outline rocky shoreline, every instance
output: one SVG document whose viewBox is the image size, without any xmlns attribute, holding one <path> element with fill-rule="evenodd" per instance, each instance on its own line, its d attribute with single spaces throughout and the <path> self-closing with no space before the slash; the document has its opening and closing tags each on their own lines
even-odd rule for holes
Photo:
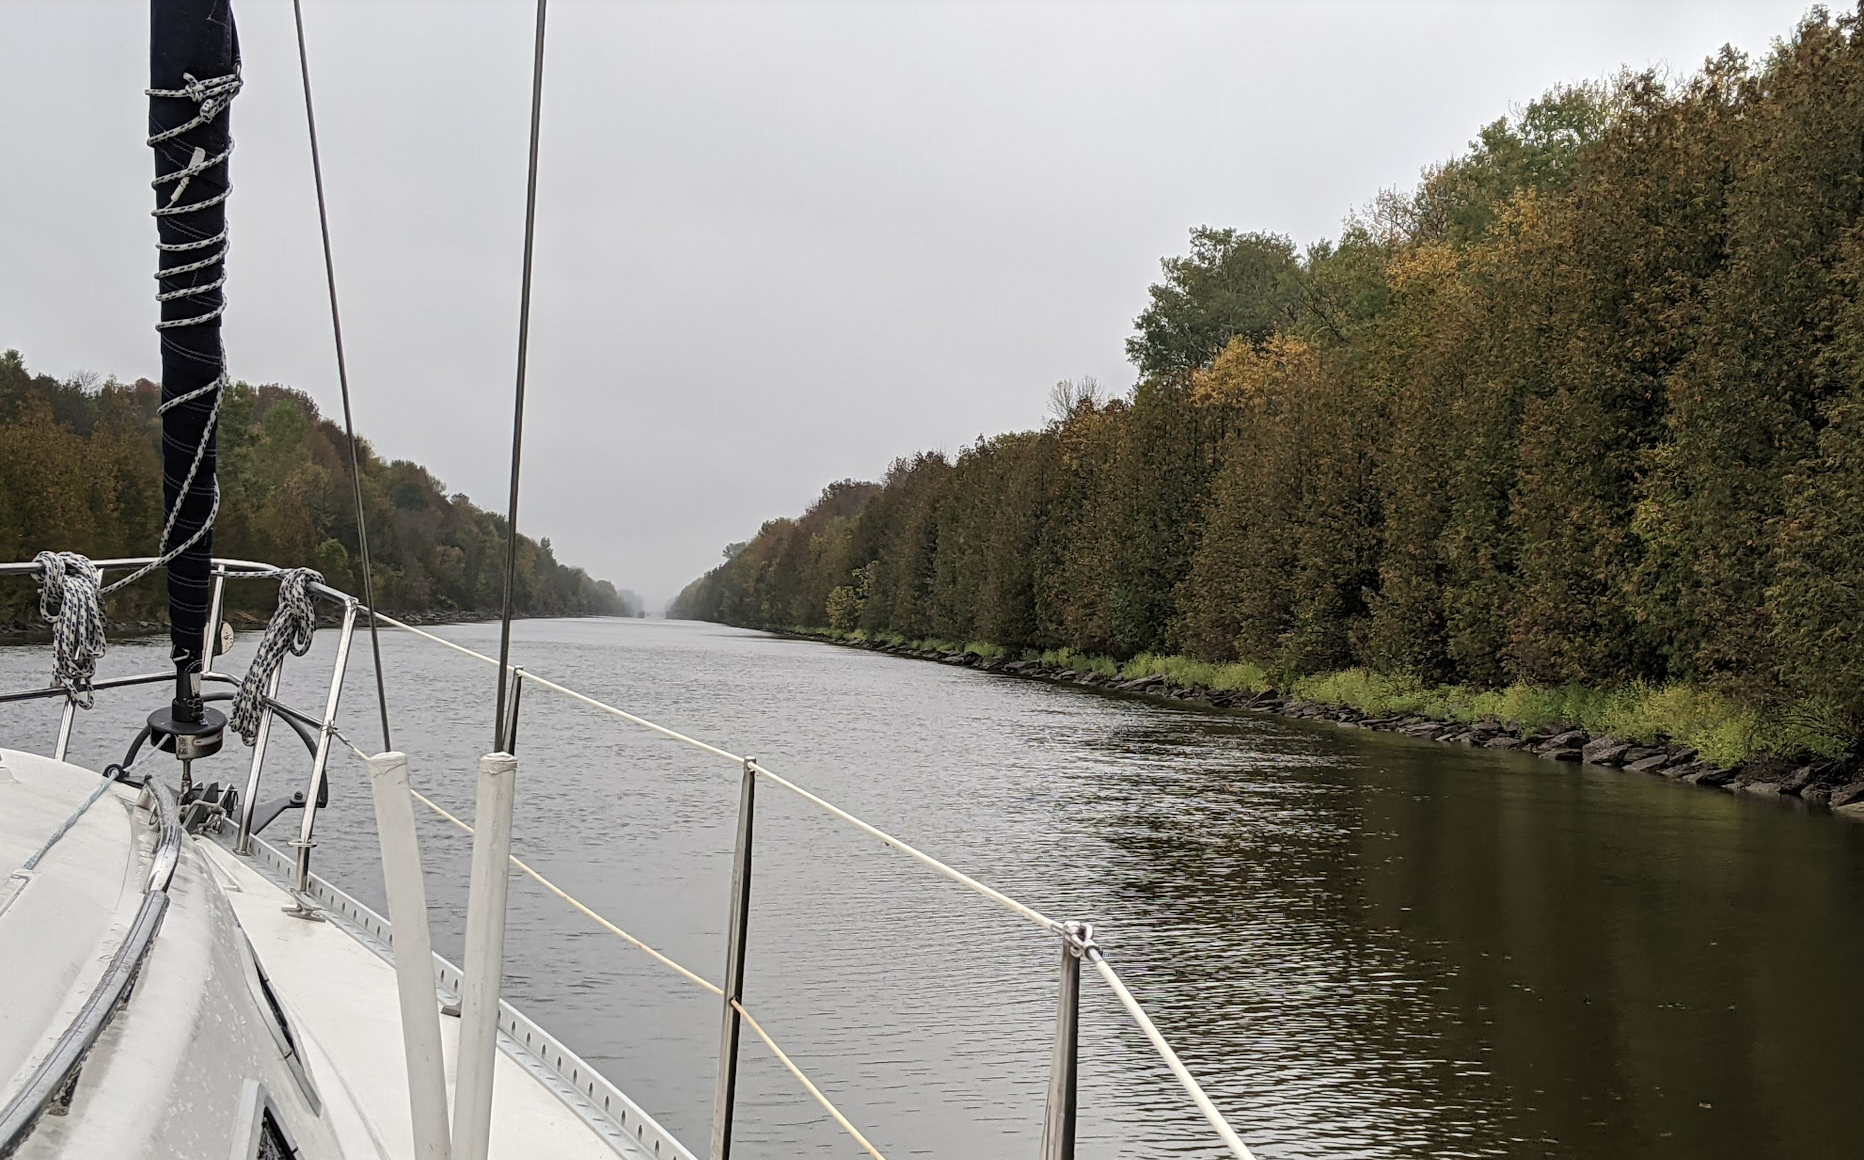
<svg viewBox="0 0 1864 1160">
<path fill-rule="evenodd" d="M 1588 764 L 1662 777 L 1706 788 L 1759 797 L 1796 797 L 1810 806 L 1864 821 L 1864 771 L 1857 762 L 1759 756 L 1726 769 L 1698 758 L 1694 749 L 1664 741 L 1644 744 L 1554 723 L 1529 730 L 1517 722 L 1486 720 L 1469 723 L 1434 719 L 1415 714 L 1376 717 L 1347 706 L 1321 704 L 1284 696 L 1273 690 L 1235 693 L 1175 685 L 1161 674 L 1127 680 L 1030 661 L 983 656 L 973 652 L 945 652 L 804 633 L 788 633 L 795 638 L 957 666 L 1003 675 L 1273 714 L 1292 719 L 1329 722 L 1342 727 L 1391 732 L 1423 741 L 1528 753 L 1548 761 Z"/>
</svg>

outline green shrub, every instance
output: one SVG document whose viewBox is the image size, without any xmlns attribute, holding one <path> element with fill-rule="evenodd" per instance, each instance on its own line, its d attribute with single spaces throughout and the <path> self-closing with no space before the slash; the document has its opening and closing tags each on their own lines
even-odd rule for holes
<svg viewBox="0 0 1864 1160">
<path fill-rule="evenodd" d="M 1352 668 L 1286 679 L 1283 690 L 1293 697 L 1321 704 L 1350 707 L 1371 716 L 1415 715 L 1465 723 L 1493 721 L 1525 734 L 1546 726 L 1574 726 L 1594 734 L 1647 743 L 1669 741 L 1692 747 L 1705 760 L 1728 767 L 1759 754 L 1845 756 L 1852 743 L 1846 716 L 1839 705 L 1811 698 L 1773 707 L 1745 703 L 1726 693 L 1682 683 L 1652 686 L 1637 682 L 1609 690 L 1574 684 L 1554 686 L 1518 683 L 1499 689 L 1481 690 L 1455 685 L 1431 686 L 1411 676 Z M 1260 692 L 1272 687 L 1271 675 L 1263 666 L 1248 662 L 1217 664 L 1176 655 L 1142 652 L 1122 665 L 1111 657 L 1064 649 L 1018 651 L 1020 659 L 1123 680 L 1159 675 L 1175 688 L 1201 687 L 1217 692 Z M 992 642 L 975 640 L 959 643 L 934 637 L 908 641 L 897 633 L 831 628 L 796 628 L 797 633 L 839 639 L 909 646 L 913 649 L 1006 658 L 1012 651 Z"/>
<path fill-rule="evenodd" d="M 1118 663 L 1109 657 L 1089 654 L 1066 648 L 1044 651 L 1039 657 L 1042 664 L 1075 670 L 1079 673 L 1096 672 L 1113 679 L 1120 675 Z"/>
<path fill-rule="evenodd" d="M 1216 664 L 1194 660 L 1182 656 L 1140 653 L 1119 669 L 1119 676 L 1128 680 L 1153 675 L 1163 675 L 1171 685 L 1188 688 L 1201 687 L 1223 692 L 1261 692 L 1270 686 L 1267 674 L 1261 666 L 1251 663 Z"/>
<path fill-rule="evenodd" d="M 1574 726 L 1595 734 L 1648 743 L 1669 740 L 1695 749 L 1701 758 L 1726 768 L 1759 754 L 1843 756 L 1851 746 L 1844 713 L 1835 705 L 1808 699 L 1782 706 L 1755 706 L 1723 693 L 1678 683 L 1655 687 L 1637 683 L 1610 690 L 1577 685 L 1541 686 L 1519 683 L 1497 690 L 1477 691 L 1458 686 L 1427 686 L 1411 678 L 1351 669 L 1299 678 L 1290 690 L 1295 697 L 1324 704 L 1346 706 L 1377 716 L 1413 714 L 1468 723 L 1489 719 L 1529 733 L 1544 726 Z"/>
</svg>

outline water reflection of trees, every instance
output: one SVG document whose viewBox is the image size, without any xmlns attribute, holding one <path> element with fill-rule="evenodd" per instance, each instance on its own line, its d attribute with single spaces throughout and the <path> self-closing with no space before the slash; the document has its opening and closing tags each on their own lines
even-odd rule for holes
<svg viewBox="0 0 1864 1160">
<path fill-rule="evenodd" d="M 1331 730 L 1198 725 L 1173 715 L 1122 738 L 1131 758 L 1107 766 L 1108 784 L 1093 803 L 1097 830 L 1113 848 L 1123 909 L 1140 917 L 1109 936 L 1200 1060 L 1228 1091 L 1275 1118 L 1342 1124 L 1388 1144 L 1407 1131 L 1434 1149 L 1509 1154 L 1529 1140 L 1557 1156 L 1751 1154 L 1756 1141 L 1792 1142 L 1781 1154 L 1824 1155 L 1847 1133 L 1837 1110 L 1805 1095 L 1801 1076 L 1849 1073 L 1859 1065 L 1859 1017 L 1817 999 L 1863 951 L 1864 843 L 1846 827 L 1669 783 Z M 1291 1078 L 1315 1092 L 1314 1106 L 1291 1110 L 1275 1098 Z"/>
</svg>

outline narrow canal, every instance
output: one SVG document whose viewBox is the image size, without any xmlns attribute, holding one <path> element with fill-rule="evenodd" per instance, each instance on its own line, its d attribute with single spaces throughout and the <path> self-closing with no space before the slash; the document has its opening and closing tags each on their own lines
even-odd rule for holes
<svg viewBox="0 0 1864 1160">
<path fill-rule="evenodd" d="M 1049 914 L 1093 920 L 1107 953 L 1260 1157 L 1857 1157 L 1864 1132 L 1848 1091 L 1864 1069 L 1864 1007 L 1853 996 L 1864 957 L 1864 825 L 1636 775 L 1038 683 L 704 625 L 650 621 L 528 621 L 517 626 L 516 660 L 537 672 L 763 763 Z M 1033 1156 L 1039 1134 L 1059 951 L 1044 935 L 794 799 L 761 795 L 747 1005 L 889 1158 Z M 613 920 L 708 977 L 720 976 L 738 771 L 564 700 L 532 692 L 525 700 L 516 852 Z M 717 1002 L 518 877 L 513 884 L 508 996 L 602 1069 L 697 1151 L 704 1152 L 717 1038 Z M 1082 1157 L 1218 1156 L 1221 1149 L 1092 972 L 1083 979 Z M 451 809 L 470 813 L 472 759 L 490 744 L 491 669 L 399 632 L 382 638 L 398 747 L 410 752 L 417 786 Z M 746 1039 L 741 1157 L 849 1156 L 854 1150 L 755 1040 Z M 320 872 L 380 908 L 371 807 L 360 765 L 339 761 L 315 856 Z M 458 957 L 469 840 L 430 818 L 422 822 L 440 951 Z M 74 760 L 114 760 L 149 704 L 107 693 L 78 726 Z M 345 691 L 344 728 L 368 748 L 378 740 L 366 647 Z M 0 706 L 8 746 L 48 749 L 55 715 L 49 707 Z M 287 680 L 288 699 L 314 707 L 331 633 Z M 0 649 L 7 687 L 44 681 L 44 648 Z M 113 644 L 108 672 L 159 668 L 160 641 Z M 304 754 L 277 746 L 267 771 L 274 787 L 302 777 Z M 495 652 L 496 626 L 455 626 L 444 635 Z M 244 748 L 232 744 L 208 779 L 244 778 Z"/>
</svg>

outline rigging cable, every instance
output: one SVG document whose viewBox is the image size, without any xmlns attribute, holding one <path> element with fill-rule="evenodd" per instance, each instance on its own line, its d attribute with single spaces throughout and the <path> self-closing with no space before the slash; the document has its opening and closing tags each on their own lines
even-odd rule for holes
<svg viewBox="0 0 1864 1160">
<path fill-rule="evenodd" d="M 384 751 L 392 750 L 385 683 L 376 614 L 357 437 L 355 433 L 340 318 L 318 138 L 316 128 L 300 0 L 293 0 L 293 11 L 324 260 L 335 351 L 352 478 L 364 602 L 368 617 Z M 281 611 L 286 601 L 281 585 Z M 296 656 L 303 652 L 293 647 Z"/>
<path fill-rule="evenodd" d="M 523 422 L 531 297 L 547 0 L 537 0 L 526 204 L 509 495 L 506 535 L 506 549 L 494 737 L 495 751 L 506 752 L 506 701 L 508 690 L 510 643 L 518 538 L 517 525 Z"/>
</svg>

